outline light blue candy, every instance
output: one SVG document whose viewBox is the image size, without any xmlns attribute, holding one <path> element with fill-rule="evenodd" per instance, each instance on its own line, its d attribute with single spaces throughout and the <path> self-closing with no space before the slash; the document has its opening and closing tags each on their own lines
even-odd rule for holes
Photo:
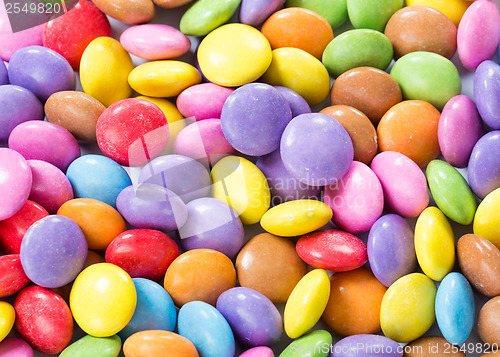
<svg viewBox="0 0 500 357">
<path fill-rule="evenodd" d="M 468 338 L 474 326 L 475 310 L 474 298 L 472 289 L 466 278 L 461 274 L 456 272 L 452 272 L 445 277 L 440 284 L 437 293 L 435 303 L 436 319 L 442 334 L 450 343 L 460 345 Z"/>
<path fill-rule="evenodd" d="M 101 155 L 91 155 L 83 155 L 71 163 L 67 170 L 66 174 L 74 190 L 75 197 L 80 198 L 90 198 L 99 200 L 116 208 L 116 199 L 119 193 L 126 187 L 132 184 L 130 178 L 125 170 L 117 163 L 111 159 Z"/>
<path fill-rule="evenodd" d="M 201 357 L 233 357 L 235 353 L 235 342 L 233 333 L 228 323 L 220 312 L 212 306 L 204 302 L 198 301 L 194 301 L 186 304 L 179 310 L 178 329 L 180 335 L 190 340 L 195 346 Z"/>
<path fill-rule="evenodd" d="M 173 331 L 176 323 L 176 311 L 174 303 L 170 296 L 162 286 L 155 282 L 144 278 L 133 278 L 132 280 L 135 286 L 137 297 L 137 302 L 134 314 L 130 322 L 118 334 L 120 338 L 124 341 L 133 334 L 140 331 L 151 330 L 158 330 Z"/>
</svg>

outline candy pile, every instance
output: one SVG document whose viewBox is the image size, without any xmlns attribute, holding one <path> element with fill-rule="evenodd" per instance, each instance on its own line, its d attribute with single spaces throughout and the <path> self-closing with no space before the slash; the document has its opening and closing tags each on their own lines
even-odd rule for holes
<svg viewBox="0 0 500 357">
<path fill-rule="evenodd" d="M 130 0 L 82 0 L 68 13 L 40 26 L 12 34 L 5 9 L 0 6 L 0 59 L 0 92 L 0 216 L 0 357 L 31 357 L 35 351 L 62 356 L 125 357 L 270 357 L 437 356 L 499 356 L 500 337 L 500 66 L 493 60 L 500 40 L 499 1 L 482 0 L 392 0 Z M 182 15 L 178 28 L 152 22 L 171 11 Z M 474 100 L 462 94 L 462 75 L 472 71 Z M 118 40 L 112 37 L 111 18 L 129 25 Z M 183 60 L 194 46 L 197 60 L 190 64 Z M 425 335 L 436 320 L 440 336 Z"/>
</svg>

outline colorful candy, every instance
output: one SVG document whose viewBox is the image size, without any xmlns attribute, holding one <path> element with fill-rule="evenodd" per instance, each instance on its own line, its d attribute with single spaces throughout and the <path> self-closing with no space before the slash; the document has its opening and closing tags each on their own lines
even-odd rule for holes
<svg viewBox="0 0 500 357">
<path fill-rule="evenodd" d="M 382 32 L 384 29 L 387 23 L 393 14 L 404 6 L 404 1 L 400 0 L 383 0 L 376 3 L 371 2 L 367 2 L 364 0 L 348 0 L 347 3 L 348 17 L 354 27 L 364 29 L 373 29 Z"/>
<path fill-rule="evenodd" d="M 42 45 L 42 36 L 44 28 L 44 24 L 36 26 L 17 32 L 13 32 L 10 23 L 7 12 L 2 9 L 0 12 L 0 43 L 2 43 L 2 47 L 0 49 L 0 57 L 2 60 L 9 61 L 14 53 L 18 50 L 33 45 Z"/>
<path fill-rule="evenodd" d="M 176 103 L 179 110 L 186 118 L 192 117 L 197 121 L 214 118 L 220 118 L 222 109 L 225 101 L 233 91 L 232 89 L 219 86 L 213 83 L 202 83 L 190 87 L 184 90 L 178 97 Z"/>
<path fill-rule="evenodd" d="M 11 330 L 14 325 L 15 317 L 15 311 L 13 306 L 7 302 L 3 301 L 0 301 L 0 342 L 5 339 Z"/>
<path fill-rule="evenodd" d="M 466 354 L 457 348 L 452 351 L 453 346 L 443 337 L 431 336 L 426 336 L 418 338 L 414 341 L 407 344 L 405 350 L 404 357 L 425 357 L 429 355 L 430 350 L 434 356 L 441 356 L 466 357 Z"/>
<path fill-rule="evenodd" d="M 0 356 L 5 357 L 34 357 L 34 352 L 30 345 L 22 339 L 14 337 L 8 337 L 3 340 L 0 344 Z"/>
<path fill-rule="evenodd" d="M 23 288 L 30 283 L 30 279 L 26 275 L 24 271 L 21 263 L 19 254 L 9 254 L 0 256 L 0 297 L 3 298 L 14 294 L 18 292 Z"/>
<path fill-rule="evenodd" d="M 150 0 L 96 0 L 94 3 L 100 10 L 111 17 L 128 24 L 137 24 L 151 21 L 154 17 L 156 12 L 153 2 Z"/>
<path fill-rule="evenodd" d="M 285 99 L 288 103 L 292 112 L 292 118 L 297 116 L 301 114 L 311 113 L 311 109 L 309 105 L 305 99 L 292 89 L 285 87 L 279 86 L 275 86 L 275 87 Z"/>
<path fill-rule="evenodd" d="M 286 0 L 275 0 L 267 1 L 269 0 L 260 1 L 242 0 L 240 9 L 239 18 L 241 23 L 252 26 L 257 27 L 261 25 L 270 15 L 274 13 L 281 8 L 284 4 Z"/>
<path fill-rule="evenodd" d="M 496 247 L 500 249 L 500 219 L 497 214 L 500 203 L 500 189 L 496 189 L 488 194 L 479 205 L 474 218 L 473 226 L 474 234 L 477 234 L 493 243 Z"/>
<path fill-rule="evenodd" d="M 490 193 L 499 187 L 500 187 L 500 157 L 498 154 L 498 149 L 500 146 L 500 131 L 491 131 L 480 138 L 474 146 L 470 158 L 468 168 L 468 174 L 469 184 L 474 193 L 481 198 L 485 198 Z"/>
<path fill-rule="evenodd" d="M 121 341 L 119 337 L 115 335 L 110 337 L 94 337 L 90 335 L 86 335 L 70 345 L 61 352 L 60 357 L 69 357 L 77 355 L 98 355 L 102 357 L 118 357 L 121 349 Z"/>
<path fill-rule="evenodd" d="M 500 342 L 500 297 L 494 297 L 485 303 L 479 312 L 478 317 L 477 324 L 478 334 L 482 341 L 491 345 L 498 345 Z"/>
<path fill-rule="evenodd" d="M 221 2 L 216 0 L 202 0 L 197 2 L 186 11 L 182 17 L 179 25 L 180 31 L 187 35 L 198 36 L 204 36 L 208 34 L 213 30 L 227 22 L 236 11 L 242 0 L 229 0 Z"/>
<path fill-rule="evenodd" d="M 403 348 L 396 342 L 386 337 L 377 335 L 365 334 L 361 334 L 359 335 L 349 336 L 337 342 L 333 348 L 333 352 L 332 357 L 366 357 L 370 356 L 391 357 L 403 357 Z"/>
<path fill-rule="evenodd" d="M 500 66 L 492 61 L 484 61 L 478 66 L 474 75 L 474 95 L 479 113 L 484 122 L 494 129 L 500 129 L 500 116 L 498 112 L 498 104 L 497 100 L 500 92 L 500 87 L 498 84 L 500 76 Z"/>
<path fill-rule="evenodd" d="M 332 337 L 330 333 L 324 330 L 316 330 L 305 335 L 289 344 L 283 352 L 278 357 L 291 357 L 295 356 L 299 353 L 305 356 L 310 357 L 328 357 L 332 343 Z M 328 348 L 323 348 L 326 346 Z"/>
<path fill-rule="evenodd" d="M 406 0 L 406 6 L 423 5 L 434 8 L 444 14 L 451 19 L 456 26 L 458 26 L 463 15 L 471 3 L 466 0 Z"/>
<path fill-rule="evenodd" d="M 172 332 L 157 330 L 148 330 L 139 332 L 129 337 L 123 344 L 123 350 L 125 357 L 159 356 L 168 351 L 169 356 L 174 357 L 199 357 L 196 347 L 186 338 Z"/>
</svg>

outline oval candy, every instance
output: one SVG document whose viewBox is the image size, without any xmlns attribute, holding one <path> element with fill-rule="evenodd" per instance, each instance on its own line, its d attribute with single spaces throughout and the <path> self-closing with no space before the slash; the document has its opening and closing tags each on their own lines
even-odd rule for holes
<svg viewBox="0 0 500 357">
<path fill-rule="evenodd" d="M 34 357 L 34 353 L 32 348 L 27 342 L 20 338 L 14 337 L 6 337 L 0 344 L 0 355 L 7 357 Z"/>
<path fill-rule="evenodd" d="M 487 60 L 481 63 L 477 68 L 474 75 L 474 95 L 479 113 L 484 122 L 490 127 L 494 129 L 500 129 L 500 116 L 498 112 L 498 104 L 497 100 L 500 92 L 500 85 L 498 84 L 500 80 L 500 66 L 495 62 Z"/>
<path fill-rule="evenodd" d="M 0 301 L 0 342 L 4 340 L 10 332 L 14 325 L 15 317 L 15 311 L 13 306 L 7 302 L 3 301 Z"/>
<path fill-rule="evenodd" d="M 100 10 L 111 17 L 127 24 L 137 24 L 151 21 L 155 15 L 155 8 L 153 2 L 150 0 L 96 0 L 94 3 Z"/>
<path fill-rule="evenodd" d="M 121 349 L 121 341 L 119 337 L 115 335 L 110 337 L 95 337 L 90 335 L 86 335 L 73 343 L 63 350 L 59 357 L 69 357 L 79 355 L 89 355 L 104 357 L 118 357 Z"/>
<path fill-rule="evenodd" d="M 467 0 L 406 0 L 406 6 L 423 5 L 428 6 L 436 9 L 444 14 L 451 19 L 455 26 L 459 26 L 460 21 L 463 15 L 467 9 L 470 5 L 470 2 Z"/>
<path fill-rule="evenodd" d="M 396 342 L 384 336 L 368 334 L 362 334 L 347 337 L 337 342 L 332 348 L 333 352 L 332 357 L 356 357 L 377 355 L 377 357 L 403 357 L 403 348 Z"/>
<path fill-rule="evenodd" d="M 0 256 L 0 297 L 4 298 L 17 293 L 23 288 L 30 283 L 30 279 L 26 275 L 24 271 L 21 263 L 19 254 L 8 254 Z"/>
<path fill-rule="evenodd" d="M 484 304 L 480 310 L 478 315 L 477 322 L 477 329 L 480 339 L 484 342 L 491 345 L 498 345 L 500 342 L 500 297 L 497 296 L 491 299 Z"/>
<path fill-rule="evenodd" d="M 479 198 L 484 198 L 491 192 L 500 187 L 500 157 L 498 149 L 500 148 L 500 131 L 491 131 L 479 139 L 472 150 L 468 166 L 468 178 L 470 187 Z"/>
<path fill-rule="evenodd" d="M 298 352 L 304 356 L 311 357 L 328 357 L 330 350 L 330 346 L 332 346 L 332 337 L 330 333 L 325 330 L 315 330 L 295 340 L 286 347 L 278 357 L 291 357 L 296 356 Z M 322 346 L 329 346 L 325 350 Z"/>
<path fill-rule="evenodd" d="M 444 337 L 432 336 L 425 336 L 419 338 L 405 346 L 408 346 L 404 348 L 404 353 L 403 357 L 427 357 L 430 351 L 432 351 L 433 355 L 439 357 L 466 357 L 466 354 L 463 352 L 458 350 L 458 347 L 452 346 Z"/>
<path fill-rule="evenodd" d="M 473 227 L 474 234 L 476 234 L 488 240 L 500 249 L 500 218 L 497 213 L 500 208 L 500 188 L 489 193 L 479 205 L 474 218 Z"/>
<path fill-rule="evenodd" d="M 325 0 L 319 2 L 315 0 L 286 0 L 285 7 L 299 7 L 308 9 L 316 13 L 326 19 L 333 29 L 335 29 L 339 27 L 348 19 L 347 2 L 346 0 Z"/>
<path fill-rule="evenodd" d="M 234 90 L 230 88 L 223 87 L 213 83 L 201 83 L 190 87 L 181 92 L 177 98 L 176 104 L 179 110 L 185 118 L 193 117 L 197 121 L 201 121 L 207 119 L 220 118 L 223 106 L 226 100 Z"/>
<path fill-rule="evenodd" d="M 360 29 L 370 29 L 382 32 L 386 26 L 387 23 L 394 13 L 404 6 L 404 0 L 384 0 L 376 2 L 377 3 L 363 0 L 347 0 L 347 7 L 349 19 L 354 27 Z"/>
<path fill-rule="evenodd" d="M 272 14 L 279 10 L 284 4 L 285 0 L 281 0 L 261 1 L 242 0 L 241 5 L 239 16 L 239 19 L 241 23 L 256 27 L 258 27 Z"/>
<path fill-rule="evenodd" d="M 152 330 L 150 331 L 141 331 L 129 337 L 123 344 L 123 350 L 125 357 L 159 356 L 168 351 L 169 357 L 200 357 L 194 345 L 187 339 L 175 333 L 167 331 Z"/>
<path fill-rule="evenodd" d="M 227 0 L 222 2 L 215 0 L 201 0 L 192 5 L 184 14 L 181 18 L 179 27 L 181 32 L 187 35 L 196 36 L 204 36 L 208 34 L 213 30 L 227 22 L 236 11 L 242 0 Z"/>
</svg>

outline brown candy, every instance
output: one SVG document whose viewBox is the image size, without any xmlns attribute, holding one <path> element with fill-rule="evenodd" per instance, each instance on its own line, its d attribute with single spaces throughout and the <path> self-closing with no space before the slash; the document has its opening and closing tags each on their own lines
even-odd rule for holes
<svg viewBox="0 0 500 357">
<path fill-rule="evenodd" d="M 78 139 L 86 141 L 96 141 L 96 124 L 99 117 L 104 111 L 107 108 L 97 100 L 85 93 L 76 91 L 62 91 L 54 94 L 49 97 L 45 105 L 45 114 L 49 122 L 62 126 L 69 131 Z"/>
<path fill-rule="evenodd" d="M 153 2 L 150 0 L 93 0 L 93 3 L 103 12 L 111 17 L 128 24 L 137 24 L 149 22 L 155 17 L 155 8 Z"/>
<path fill-rule="evenodd" d="M 483 342 L 491 345 L 495 344 L 500 347 L 500 295 L 488 301 L 481 309 L 478 316 L 478 322 L 477 327 L 479 336 Z"/>
<path fill-rule="evenodd" d="M 294 243 L 288 239 L 280 237 L 267 233 L 262 233 L 249 240 L 241 250 L 238 255 L 236 261 L 236 267 L 238 279 L 241 286 L 253 289 L 263 294 L 274 303 L 281 303 L 286 302 L 290 294 L 298 282 L 307 272 L 307 266 L 305 262 L 301 260 L 296 252 Z"/>
<path fill-rule="evenodd" d="M 431 336 L 425 336 L 427 337 L 422 337 L 412 342 L 405 346 L 404 351 L 405 351 L 403 357 L 466 357 L 466 354 L 464 352 L 457 350 L 460 348 L 451 344 L 443 337 Z"/>
<path fill-rule="evenodd" d="M 385 28 L 385 34 L 392 43 L 394 50 L 394 55 L 396 59 L 412 52 L 420 51 L 433 52 L 451 59 L 456 51 L 457 29 L 453 22 L 445 15 L 439 11 L 433 8 L 425 6 L 410 6 L 402 9 L 395 13 L 390 19 Z"/>
<path fill-rule="evenodd" d="M 330 279 L 331 287 L 329 300 L 322 317 L 334 332 L 347 336 L 359 334 L 373 334 L 380 330 L 380 310 L 383 297 L 387 289 L 383 284 L 378 281 L 371 271 L 362 267 L 355 270 L 333 274 Z"/>
<path fill-rule="evenodd" d="M 166 8 L 173 8 L 177 7 L 182 6 L 189 3 L 193 1 L 194 0 L 153 0 L 154 4 L 155 4 L 158 6 Z"/>
<path fill-rule="evenodd" d="M 182 254 L 174 260 L 168 268 L 164 280 L 164 286 L 166 290 L 172 298 L 176 306 L 180 307 L 191 301 L 203 301 L 215 306 L 217 299 L 221 293 L 236 286 L 236 273 L 233 264 L 229 258 L 223 254 L 217 251 L 209 249 L 193 249 Z"/>
<path fill-rule="evenodd" d="M 457 246 L 457 251 L 458 261 L 463 274 L 478 291 L 489 297 L 494 297 L 500 295 L 500 250 L 490 242 L 480 236 L 473 234 L 466 234 L 459 239 Z"/>
<path fill-rule="evenodd" d="M 338 121 L 348 133 L 352 141 L 354 149 L 354 160 L 362 162 L 369 165 L 375 155 L 376 155 L 378 146 L 377 141 L 377 133 L 372 123 L 364 113 L 352 107 L 344 105 L 335 105 L 323 109 L 319 112 L 329 115 Z"/>
<path fill-rule="evenodd" d="M 346 105 L 354 107 L 364 113 L 373 123 L 376 126 L 385 113 L 393 106 L 402 101 L 402 93 L 400 88 L 396 81 L 387 73 L 381 70 L 370 67 L 359 67 L 350 70 L 342 74 L 334 81 L 331 92 L 331 101 L 332 105 Z"/>
</svg>

